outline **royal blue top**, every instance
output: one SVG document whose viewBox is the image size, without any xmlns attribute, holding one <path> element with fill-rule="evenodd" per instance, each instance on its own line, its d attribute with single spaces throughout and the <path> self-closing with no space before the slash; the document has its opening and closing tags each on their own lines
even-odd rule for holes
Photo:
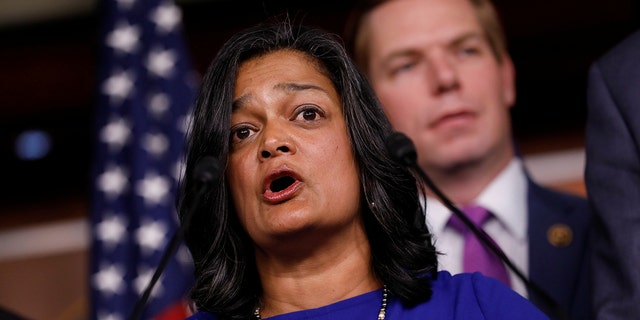
<svg viewBox="0 0 640 320">
<path fill-rule="evenodd" d="M 431 299 L 410 308 L 403 306 L 400 300 L 390 295 L 388 301 L 386 320 L 441 319 L 458 319 L 462 320 L 485 319 L 547 319 L 549 318 L 527 300 L 500 282 L 479 273 L 452 275 L 445 271 L 440 271 L 436 279 L 432 282 L 433 294 Z M 332 320 L 377 319 L 382 299 L 382 289 L 380 289 L 318 308 L 293 312 L 268 318 L 272 320 L 297 320 L 301 319 Z M 218 319 L 215 315 L 203 312 L 198 312 L 187 319 L 192 320 L 214 320 Z"/>
</svg>

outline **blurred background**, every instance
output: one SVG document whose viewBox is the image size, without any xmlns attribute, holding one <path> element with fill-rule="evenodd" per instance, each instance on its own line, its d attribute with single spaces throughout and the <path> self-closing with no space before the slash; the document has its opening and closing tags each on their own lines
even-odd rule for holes
<svg viewBox="0 0 640 320">
<path fill-rule="evenodd" d="M 93 159 L 94 111 L 102 13 L 97 0 L 0 0 L 0 191 L 0 306 L 30 319 L 86 319 L 88 312 L 88 293 L 89 213 L 91 189 L 90 172 Z M 584 166 L 584 127 L 586 116 L 586 84 L 588 67 L 598 57 L 640 26 L 640 2 L 633 0 L 494 0 L 502 18 L 517 73 L 517 103 L 512 113 L 517 142 L 535 179 L 551 187 L 585 195 L 581 172 Z M 185 0 L 176 2 L 182 10 L 184 35 L 195 70 L 202 74 L 220 46 L 230 35 L 269 16 L 287 11 L 297 20 L 341 34 L 352 2 L 257 0 Z"/>
</svg>

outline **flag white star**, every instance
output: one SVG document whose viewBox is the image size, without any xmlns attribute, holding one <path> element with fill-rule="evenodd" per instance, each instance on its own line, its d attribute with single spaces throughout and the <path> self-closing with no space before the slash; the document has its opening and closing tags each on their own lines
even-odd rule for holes
<svg viewBox="0 0 640 320">
<path fill-rule="evenodd" d="M 179 23 L 180 23 L 182 18 L 180 9 L 172 3 L 164 3 L 158 7 L 151 13 L 150 18 L 156 25 L 158 30 L 165 33 L 168 33 L 174 30 Z"/>
<path fill-rule="evenodd" d="M 110 77 L 106 79 L 102 86 L 102 92 L 110 97 L 111 101 L 117 103 L 121 102 L 130 96 L 134 88 L 134 78 L 131 72 L 123 71 L 115 71 Z"/>
<path fill-rule="evenodd" d="M 156 93 L 151 96 L 149 100 L 148 110 L 154 117 L 158 118 L 162 117 L 166 113 L 170 106 L 170 99 L 168 95 L 164 93 Z"/>
<path fill-rule="evenodd" d="M 128 185 L 128 172 L 120 166 L 109 166 L 107 170 L 101 174 L 97 179 L 97 188 L 105 193 L 108 197 L 112 199 L 120 195 L 127 189 Z"/>
<path fill-rule="evenodd" d="M 155 156 L 161 156 L 168 150 L 169 146 L 169 142 L 165 135 L 159 133 L 155 134 L 148 133 L 143 137 L 142 146 L 146 151 Z"/>
<path fill-rule="evenodd" d="M 176 257 L 177 259 L 183 266 L 187 267 L 192 265 L 193 261 L 192 257 L 188 249 L 183 245 L 182 246 L 181 245 L 176 253 Z"/>
<path fill-rule="evenodd" d="M 120 52 L 127 53 L 131 53 L 137 50 L 141 34 L 141 31 L 139 27 L 131 25 L 126 22 L 120 22 L 113 31 L 110 32 L 107 36 L 106 42 L 108 46 L 109 46 Z"/>
<path fill-rule="evenodd" d="M 178 118 L 177 122 L 177 126 L 178 130 L 183 133 L 187 133 L 192 123 L 193 118 L 191 114 L 189 114 Z"/>
<path fill-rule="evenodd" d="M 107 214 L 107 218 L 103 219 L 101 222 L 96 225 L 96 237 L 103 242 L 104 242 L 107 247 L 112 248 L 124 240 L 124 237 L 126 233 L 126 228 L 127 222 L 121 215 L 115 214 Z"/>
<path fill-rule="evenodd" d="M 159 221 L 154 221 L 150 222 L 146 222 L 141 225 L 136 232 L 135 236 L 138 243 L 147 254 L 159 249 L 164 246 L 166 231 L 167 233 L 168 229 L 165 224 Z"/>
<path fill-rule="evenodd" d="M 124 273 L 121 267 L 116 265 L 110 265 L 100 269 L 93 277 L 93 282 L 95 287 L 103 293 L 109 295 L 122 293 L 124 289 L 124 280 L 123 282 Z"/>
<path fill-rule="evenodd" d="M 173 73 L 177 58 L 177 56 L 175 52 L 171 50 L 164 50 L 156 48 L 149 52 L 146 63 L 147 68 L 151 74 L 161 77 L 166 78 L 170 77 Z"/>
<path fill-rule="evenodd" d="M 146 268 L 148 269 L 143 270 L 139 270 L 138 275 L 134 281 L 134 288 L 138 294 L 142 294 L 146 289 L 146 288 L 150 282 L 152 277 L 155 270 Z M 151 297 L 155 297 L 162 293 L 162 283 L 163 277 L 161 276 L 156 283 L 151 291 Z"/>
<path fill-rule="evenodd" d="M 112 119 L 107 125 L 103 127 L 100 133 L 100 137 L 101 141 L 109 145 L 109 148 L 112 150 L 118 151 L 128 142 L 131 135 L 131 130 L 130 125 L 128 121 L 122 118 L 118 118 L 116 119 Z"/>
<path fill-rule="evenodd" d="M 186 170 L 186 166 L 184 162 L 180 159 L 178 159 L 174 165 L 174 167 L 172 170 L 172 174 L 175 181 L 182 181 L 183 178 Z"/>
<path fill-rule="evenodd" d="M 163 204 L 167 199 L 169 195 L 170 185 L 169 179 L 164 176 L 158 175 L 152 172 L 150 173 L 146 173 L 144 178 L 136 183 L 136 194 L 144 198 L 145 204 L 149 206 L 154 205 Z"/>
</svg>

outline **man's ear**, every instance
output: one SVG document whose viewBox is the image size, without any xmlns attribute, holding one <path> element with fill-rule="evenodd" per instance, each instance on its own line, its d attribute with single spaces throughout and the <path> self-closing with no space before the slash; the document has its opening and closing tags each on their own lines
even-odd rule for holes
<svg viewBox="0 0 640 320">
<path fill-rule="evenodd" d="M 502 59 L 500 66 L 501 70 L 501 75 L 503 87 L 503 98 L 505 105 L 511 108 L 515 103 L 516 96 L 515 73 L 515 69 L 512 61 L 509 55 L 506 53 L 504 53 Z"/>
</svg>

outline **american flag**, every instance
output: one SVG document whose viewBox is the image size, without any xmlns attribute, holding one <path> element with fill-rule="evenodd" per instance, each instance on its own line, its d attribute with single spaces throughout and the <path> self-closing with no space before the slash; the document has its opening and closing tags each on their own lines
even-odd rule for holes
<svg viewBox="0 0 640 320">
<path fill-rule="evenodd" d="M 193 104 L 196 82 L 182 36 L 180 8 L 169 0 L 103 0 L 101 4 L 102 23 L 99 78 L 97 91 L 95 160 L 93 169 L 92 238 L 90 279 L 91 295 L 91 319 L 118 320 L 129 318 L 135 305 L 146 288 L 178 224 L 175 206 L 175 191 L 180 174 L 185 134 L 188 122 L 188 114 Z M 186 292 L 192 282 L 192 263 L 187 250 L 181 245 L 151 293 L 142 319 L 183 319 L 186 314 L 184 300 Z"/>
</svg>

